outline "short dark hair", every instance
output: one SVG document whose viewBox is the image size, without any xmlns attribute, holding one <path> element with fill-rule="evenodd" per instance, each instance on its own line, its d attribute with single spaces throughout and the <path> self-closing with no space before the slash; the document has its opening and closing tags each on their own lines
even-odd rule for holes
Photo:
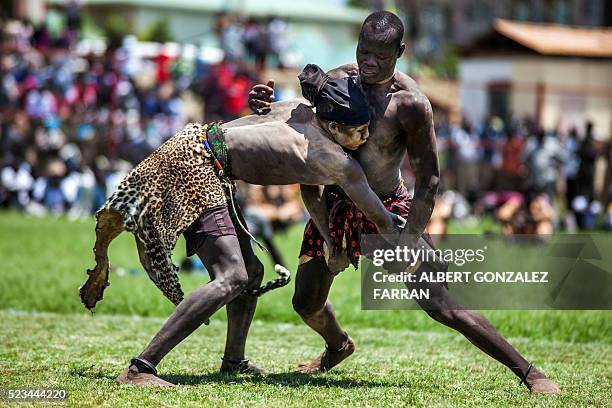
<svg viewBox="0 0 612 408">
<path fill-rule="evenodd" d="M 367 36 L 368 38 L 372 38 L 395 44 L 398 48 L 401 44 L 404 36 L 404 25 L 398 16 L 388 11 L 378 11 L 369 15 L 365 20 L 361 28 L 360 37 Z"/>
</svg>

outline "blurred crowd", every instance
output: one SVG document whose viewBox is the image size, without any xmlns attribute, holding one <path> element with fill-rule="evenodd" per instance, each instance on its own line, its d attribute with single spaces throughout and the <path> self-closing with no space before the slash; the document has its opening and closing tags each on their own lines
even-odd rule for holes
<svg viewBox="0 0 612 408">
<path fill-rule="evenodd" d="M 502 232 L 506 234 L 536 234 L 547 235 L 560 228 L 571 232 L 581 229 L 590 230 L 603 227 L 612 230 L 612 151 L 609 138 L 595 138 L 593 123 L 587 121 L 582 128 L 575 127 L 566 132 L 559 130 L 548 132 L 535 125 L 532 120 L 513 121 L 507 124 L 498 117 L 492 117 L 477 127 L 465 119 L 459 124 L 438 128 L 437 133 L 443 186 L 432 217 L 432 233 L 444 233 L 448 218 L 464 219 L 488 214 L 501 224 Z"/>
<path fill-rule="evenodd" d="M 248 112 L 247 100 L 248 92 L 255 81 L 253 66 L 226 59 L 209 63 L 196 53 L 188 59 L 168 46 L 159 45 L 152 51 L 133 37 L 126 37 L 117 48 L 79 49 L 78 18 L 74 17 L 61 33 L 53 35 L 44 24 L 37 26 L 21 21 L 3 21 L 0 43 L 0 205 L 35 213 L 68 213 L 75 216 L 89 215 L 103 204 L 106 197 L 130 169 L 189 121 L 231 120 Z"/>
<path fill-rule="evenodd" d="M 129 170 L 189 121 L 230 120 L 250 112 L 247 104 L 248 92 L 265 66 L 276 65 L 282 67 L 288 59 L 284 37 L 287 23 L 277 19 L 243 20 L 220 14 L 213 28 L 225 57 L 215 61 L 206 60 L 202 53 L 191 52 L 190 56 L 166 44 L 144 45 L 128 35 L 116 46 L 101 49 L 82 47 L 79 41 L 79 15 L 73 10 L 63 31 L 52 34 L 44 24 L 37 26 L 21 21 L 3 21 L 0 42 L 0 205 L 36 214 L 49 212 L 85 216 L 97 210 Z M 499 118 L 494 117 L 477 127 L 465 121 L 456 125 L 437 124 L 438 143 L 442 173 L 442 186 L 430 226 L 431 233 L 445 232 L 449 218 L 467 219 L 488 214 L 500 223 L 505 233 L 546 233 L 562 228 L 572 231 L 579 229 L 612 228 L 610 143 L 596 138 L 591 124 L 565 132 L 546 132 L 527 120 L 506 124 Z M 303 219 L 304 211 L 295 187 L 247 187 L 240 201 L 252 209 L 246 219 L 263 240 L 270 239 L 272 230 Z"/>
</svg>

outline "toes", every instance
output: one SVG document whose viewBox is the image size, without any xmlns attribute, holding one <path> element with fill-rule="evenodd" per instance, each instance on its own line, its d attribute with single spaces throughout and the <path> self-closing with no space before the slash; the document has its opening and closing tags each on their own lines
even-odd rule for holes
<svg viewBox="0 0 612 408">
<path fill-rule="evenodd" d="M 123 384 L 127 384 L 135 386 L 150 386 L 171 387 L 175 387 L 175 385 L 156 376 L 152 374 L 144 373 L 130 373 L 129 369 L 125 369 L 116 377 L 116 381 Z"/>
<path fill-rule="evenodd" d="M 535 394 L 548 395 L 557 395 L 561 394 L 560 387 L 554 381 L 547 379 L 541 379 L 535 381 L 531 388 L 531 392 Z"/>
</svg>

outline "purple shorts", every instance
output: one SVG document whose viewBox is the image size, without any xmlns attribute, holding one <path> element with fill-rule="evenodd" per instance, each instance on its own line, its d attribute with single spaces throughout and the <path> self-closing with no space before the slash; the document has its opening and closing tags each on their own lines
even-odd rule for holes
<svg viewBox="0 0 612 408">
<path fill-rule="evenodd" d="M 197 218 L 183 233 L 186 243 L 186 248 L 187 256 L 191 256 L 195 254 L 197 250 L 201 247 L 208 236 L 214 236 L 237 235 L 229 213 L 228 206 L 225 204 L 208 209 Z"/>
</svg>

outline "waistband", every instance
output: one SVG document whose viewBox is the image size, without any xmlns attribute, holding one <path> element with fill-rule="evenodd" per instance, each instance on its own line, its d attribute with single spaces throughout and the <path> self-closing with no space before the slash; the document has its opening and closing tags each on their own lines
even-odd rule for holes
<svg viewBox="0 0 612 408">
<path fill-rule="evenodd" d="M 390 192 L 385 194 L 376 194 L 379 198 L 384 204 L 388 204 L 399 198 L 404 198 L 408 193 L 403 179 L 400 179 L 398 186 Z M 325 186 L 325 193 L 330 197 L 336 199 L 350 199 L 346 194 L 339 186 L 335 185 Z"/>
</svg>

